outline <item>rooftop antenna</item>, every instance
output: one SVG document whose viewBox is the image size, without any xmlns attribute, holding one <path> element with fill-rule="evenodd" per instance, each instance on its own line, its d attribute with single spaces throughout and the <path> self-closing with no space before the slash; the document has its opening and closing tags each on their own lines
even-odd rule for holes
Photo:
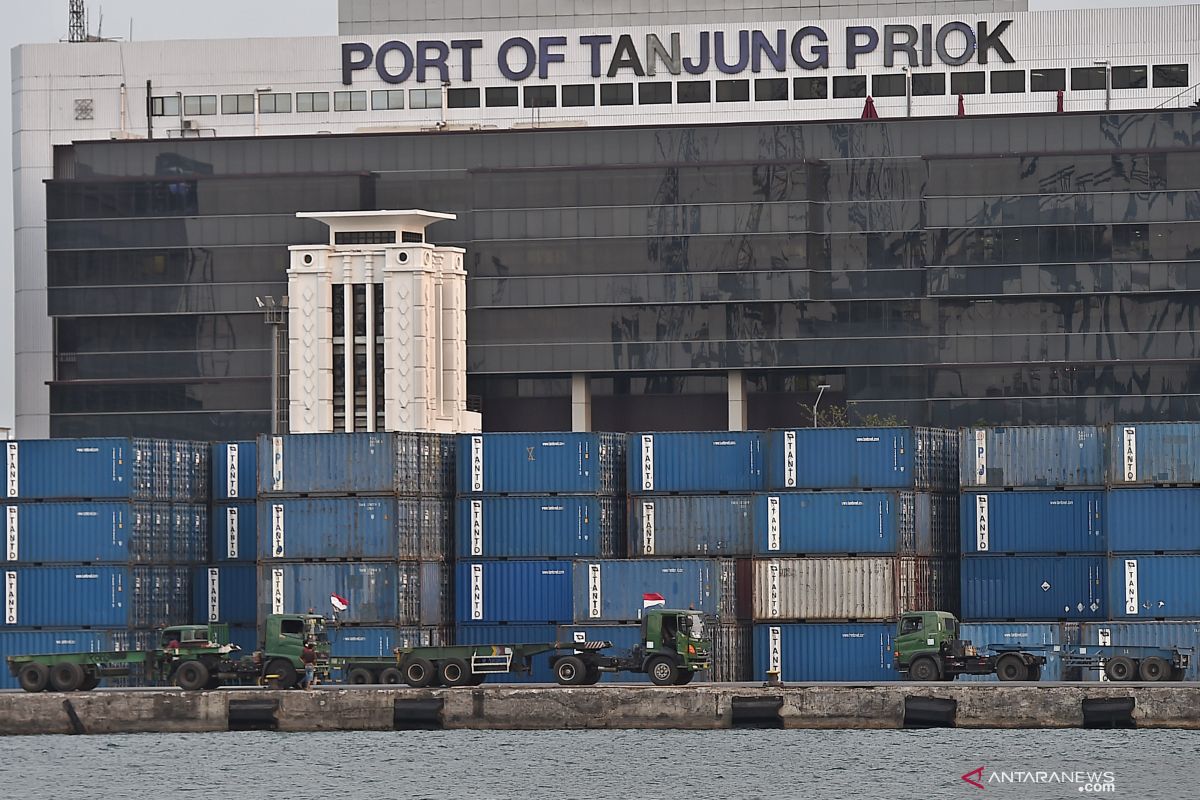
<svg viewBox="0 0 1200 800">
<path fill-rule="evenodd" d="M 69 0 L 69 34 L 68 41 L 74 43 L 85 42 L 87 37 L 86 14 L 84 4 L 84 0 Z"/>
</svg>

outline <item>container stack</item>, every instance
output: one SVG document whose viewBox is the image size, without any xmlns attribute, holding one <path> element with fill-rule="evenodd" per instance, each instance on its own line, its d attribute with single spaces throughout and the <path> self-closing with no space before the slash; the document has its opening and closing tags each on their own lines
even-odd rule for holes
<svg viewBox="0 0 1200 800">
<path fill-rule="evenodd" d="M 453 456 L 445 435 L 424 433 L 357 433 L 263 436 L 258 439 L 258 622 L 273 613 L 316 613 L 334 617 L 337 623 L 330 632 L 334 655 L 384 655 L 400 642 L 437 643 L 448 641 L 453 595 L 447 558 L 452 530 L 452 504 L 447 496 Z"/>
<path fill-rule="evenodd" d="M 1081 643 L 1195 648 L 1185 680 L 1197 680 L 1200 649 L 1200 533 L 1200 423 L 1158 423 L 1116 424 L 1109 427 L 1107 514 L 1108 552 L 1108 614 L 1102 622 L 1084 624 L 1081 629 Z"/>
<path fill-rule="evenodd" d="M 258 523 L 257 500 L 258 462 L 256 441 L 215 443 L 210 454 L 212 497 L 209 513 L 211 561 L 197 570 L 194 582 L 193 620 L 198 623 L 221 622 L 230 625 L 230 640 L 249 653 L 257 648 L 258 584 Z"/>
<path fill-rule="evenodd" d="M 0 635 L 0 656 L 32 652 L 122 649 L 146 646 L 156 627 L 188 620 L 192 612 L 192 569 L 208 559 L 208 445 L 172 440 L 113 438 L 109 439 L 5 441 L 5 485 L 4 622 Z M 0 670 L 0 688 L 16 685 L 7 673 Z"/>
<path fill-rule="evenodd" d="M 749 618 L 756 493 L 763 489 L 766 466 L 762 432 L 710 432 L 648 432 L 628 435 L 627 485 L 629 494 L 628 557 L 649 573 L 642 581 L 646 590 L 664 595 L 668 607 L 696 608 L 716 617 L 717 623 L 713 631 L 714 657 L 713 681 L 741 681 L 749 678 L 752 652 L 752 628 Z M 655 569 L 684 574 L 703 571 L 688 580 L 702 580 L 717 589 L 712 594 L 693 597 L 681 587 L 669 593 L 660 588 L 664 578 L 654 574 Z M 662 559 L 685 559 L 672 566 Z"/>
<path fill-rule="evenodd" d="M 462 644 L 563 641 L 558 626 L 576 622 L 576 573 L 588 574 L 584 563 L 604 564 L 620 553 L 624 514 L 622 471 L 625 456 L 622 436 L 602 433 L 522 433 L 466 434 L 458 436 L 456 534 L 456 638 Z M 531 675 L 491 678 L 521 682 L 552 682 L 548 658 L 538 658 Z"/>
<path fill-rule="evenodd" d="M 928 428 L 778 429 L 767 434 L 766 490 L 754 498 L 754 679 L 762 679 L 773 671 L 786 681 L 853 680 L 871 681 L 894 680 L 892 641 L 898 615 L 908 610 L 957 610 L 958 497 L 957 492 L 958 446 L 955 432 Z"/>
</svg>

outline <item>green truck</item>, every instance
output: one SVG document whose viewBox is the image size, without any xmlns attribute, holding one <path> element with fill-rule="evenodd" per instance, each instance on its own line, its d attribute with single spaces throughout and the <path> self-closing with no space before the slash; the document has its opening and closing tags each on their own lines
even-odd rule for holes
<svg viewBox="0 0 1200 800">
<path fill-rule="evenodd" d="M 333 658 L 331 664 L 333 669 L 342 673 L 346 682 L 353 685 L 405 683 L 412 687 L 443 686 L 475 686 L 484 682 L 490 674 L 530 673 L 534 656 L 547 656 L 557 684 L 572 686 L 595 685 L 604 673 L 643 673 L 658 686 L 687 685 L 697 673 L 711 668 L 712 643 L 707 637 L 705 617 L 695 611 L 652 608 L 645 613 L 641 624 L 640 643 L 627 653 L 607 653 L 613 646 L 607 641 L 572 641 L 516 644 L 512 643 L 413 647 L 396 648 L 393 658 Z"/>
<path fill-rule="evenodd" d="M 959 638 L 959 621 L 950 613 L 939 611 L 905 612 L 900 618 L 894 642 L 894 665 L 902 678 L 918 681 L 952 681 L 959 675 L 996 675 L 1000 681 L 1039 681 L 1047 659 L 1045 653 L 1052 652 L 1059 656 L 1064 672 L 1089 670 L 1103 673 L 1110 681 L 1182 681 L 1192 656 L 1191 648 L 1179 647 L 1062 644 L 1056 645 L 1027 645 L 987 644 L 980 647 Z"/>
<path fill-rule="evenodd" d="M 228 683 L 259 683 L 278 688 L 289 688 L 298 685 L 304 669 L 300 654 L 306 641 L 313 643 L 318 674 L 327 675 L 329 667 L 329 646 L 323 618 L 315 615 L 271 615 L 266 621 L 262 649 L 250 654 L 229 643 L 229 626 L 218 623 L 171 626 L 160 631 L 155 642 L 145 650 L 7 656 L 8 667 L 24 691 L 85 691 L 95 688 L 103 678 L 139 677 L 150 682 L 175 685 L 186 690 L 214 689 Z"/>
</svg>

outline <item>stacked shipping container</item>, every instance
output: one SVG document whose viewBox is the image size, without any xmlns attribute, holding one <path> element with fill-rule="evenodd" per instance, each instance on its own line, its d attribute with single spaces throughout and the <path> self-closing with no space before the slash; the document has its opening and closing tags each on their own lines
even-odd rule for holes
<svg viewBox="0 0 1200 800">
<path fill-rule="evenodd" d="M 454 509 L 450 496 L 454 452 L 450 436 L 426 433 L 355 433 L 264 436 L 258 439 L 257 558 L 257 615 L 260 625 L 267 614 L 313 612 L 336 616 L 340 627 L 332 635 L 335 655 L 351 655 L 387 641 L 448 641 L 453 597 L 448 559 Z"/>
<path fill-rule="evenodd" d="M 257 500 L 258 464 L 256 441 L 244 441 L 214 444 L 210 455 L 212 496 L 210 508 L 210 563 L 198 570 L 195 581 L 194 622 L 225 622 L 231 626 L 231 638 L 237 641 L 257 642 L 258 592 L 258 573 L 256 564 L 259 546 Z"/>
<path fill-rule="evenodd" d="M 118 645 L 148 641 L 152 628 L 190 618 L 192 599 L 192 569 L 208 559 L 208 446 L 180 440 L 101 439 L 4 442 L 5 478 L 4 624 L 0 634 L 0 657 L 38 647 L 54 650 L 102 650 Z M 0 688 L 15 685 L 6 671 L 0 671 Z"/>
<path fill-rule="evenodd" d="M 768 435 L 766 491 L 755 498 L 753 599 L 755 679 L 776 671 L 785 680 L 894 680 L 892 641 L 895 621 L 902 611 L 920 609 L 956 610 L 958 525 L 957 490 L 957 439 L 952 431 L 920 428 L 824 428 L 770 431 Z"/>
</svg>

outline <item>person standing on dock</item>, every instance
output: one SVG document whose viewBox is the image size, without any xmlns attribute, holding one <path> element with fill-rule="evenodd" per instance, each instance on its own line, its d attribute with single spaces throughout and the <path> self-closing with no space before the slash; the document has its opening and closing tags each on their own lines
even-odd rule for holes
<svg viewBox="0 0 1200 800">
<path fill-rule="evenodd" d="M 315 650 L 311 641 L 306 641 L 301 653 L 301 659 L 305 672 L 302 687 L 307 690 L 311 690 L 315 685 L 315 667 L 316 655 Z"/>
</svg>

